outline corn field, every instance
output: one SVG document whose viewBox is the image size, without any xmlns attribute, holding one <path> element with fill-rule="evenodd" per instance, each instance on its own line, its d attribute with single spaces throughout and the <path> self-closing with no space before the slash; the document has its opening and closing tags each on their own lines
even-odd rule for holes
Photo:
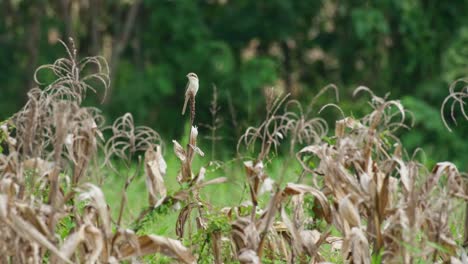
<svg viewBox="0 0 468 264">
<path fill-rule="evenodd" d="M 258 125 L 250 127 L 238 139 L 236 157 L 245 189 L 242 199 L 222 208 L 210 204 L 203 196 L 206 186 L 229 184 L 231 175 L 206 180 L 206 165 L 196 169 L 193 165 L 195 159 L 208 159 L 196 141 L 200 137 L 195 119 L 197 111 L 209 111 L 196 108 L 195 95 L 190 99 L 188 144 L 163 141 L 159 133 L 149 127 L 134 125 L 132 114 L 127 113 L 110 124 L 106 123 L 99 109 L 82 105 L 89 95 L 103 101 L 110 86 L 109 70 L 103 57 L 79 58 L 72 41 L 69 45 L 63 43 L 68 56 L 37 68 L 35 75 L 36 88 L 29 90 L 27 104 L 12 117 L 1 124 L 0 139 L 5 147 L 0 157 L 0 263 L 254 263 L 468 263 L 464 247 L 466 243 L 461 216 L 468 198 L 464 174 L 452 163 L 443 161 L 428 169 L 419 161 L 417 153 L 408 153 L 398 137 L 402 130 L 411 128 L 411 115 L 399 101 L 377 96 L 368 88 L 360 87 L 355 90 L 354 96 L 368 96 L 371 112 L 361 117 L 348 116 L 334 101 L 316 111 L 314 98 L 305 106 L 285 95 L 266 94 L 266 116 Z M 140 202 L 145 204 L 144 209 L 126 225 L 127 190 L 137 177 L 146 178 L 146 190 L 141 190 Z M 102 190 L 104 173 L 109 171 L 125 179 L 117 212 L 113 212 Z M 175 236 L 140 232 L 150 217 L 174 211 L 178 216 L 173 226 Z M 301 170 L 294 175 L 285 175 L 286 169 L 272 176 L 265 168 L 276 161 L 278 152 L 284 152 L 293 158 L 280 166 L 297 165 Z M 460 108 L 465 116 L 464 101 L 468 93 L 465 88 L 461 91 L 452 90 L 441 108 Z M 177 175 L 167 175 L 166 157 L 174 154 L 180 162 Z M 320 117 L 319 112 L 333 109 L 343 116 L 332 125 Z M 175 178 L 179 184 L 179 189 L 169 190 L 164 182 L 169 178 Z M 40 77 L 43 72 L 56 77 L 53 82 L 43 83 Z M 330 92 L 338 95 L 338 89 L 330 84 L 317 97 Z M 128 173 L 131 166 L 137 167 L 134 172 Z"/>
</svg>

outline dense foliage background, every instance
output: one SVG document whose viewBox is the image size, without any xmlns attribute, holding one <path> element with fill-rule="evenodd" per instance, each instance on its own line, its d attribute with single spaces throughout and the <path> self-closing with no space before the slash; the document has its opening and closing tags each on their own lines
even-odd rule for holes
<svg viewBox="0 0 468 264">
<path fill-rule="evenodd" d="M 183 130 L 180 115 L 187 73 L 196 72 L 200 78 L 198 122 L 208 124 L 212 118 L 209 110 L 214 84 L 218 92 L 220 135 L 234 142 L 246 125 L 259 123 L 264 113 L 264 89 L 273 86 L 280 93 L 291 93 L 292 97 L 307 102 L 324 86 L 331 83 L 336 84 L 340 91 L 340 107 L 359 116 L 367 106 L 359 98 L 351 98 L 352 89 L 363 84 L 382 96 L 390 92 L 390 98 L 397 98 L 414 113 L 414 129 L 401 136 L 409 149 L 423 148 L 430 160 L 452 160 L 466 169 L 468 165 L 462 162 L 468 154 L 468 142 L 462 137 L 468 133 L 468 124 L 461 119 L 451 134 L 443 125 L 439 112 L 443 99 L 448 95 L 448 85 L 458 78 L 468 75 L 468 1 L 407 0 L 348 1 L 220 0 L 111 0 L 5 0 L 0 2 L 0 119 L 6 119 L 24 104 L 27 91 L 35 85 L 33 77 L 35 68 L 64 55 L 64 48 L 56 40 L 73 37 L 81 55 L 103 55 L 109 62 L 112 75 L 112 90 L 103 107 L 106 115 L 113 118 L 132 111 L 138 124 L 147 124 L 161 132 L 166 141 L 180 136 Z M 324 103 L 335 102 L 334 95 L 330 92 L 320 99 Z M 233 151 L 232 147 L 219 147 L 219 151 Z"/>
</svg>

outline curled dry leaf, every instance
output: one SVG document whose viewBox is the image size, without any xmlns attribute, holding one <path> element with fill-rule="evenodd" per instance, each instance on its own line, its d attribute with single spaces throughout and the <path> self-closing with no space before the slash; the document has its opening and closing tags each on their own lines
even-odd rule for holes
<svg viewBox="0 0 468 264">
<path fill-rule="evenodd" d="M 156 235 L 146 235 L 138 237 L 138 248 L 133 247 L 130 243 L 126 243 L 120 246 L 119 251 L 121 255 L 119 259 L 121 261 L 141 256 L 158 253 L 167 256 L 183 263 L 191 264 L 196 262 L 195 257 L 191 254 L 190 250 L 183 246 L 180 241 Z"/>
<path fill-rule="evenodd" d="M 204 155 L 203 151 L 199 148 L 198 149 L 197 144 L 198 130 L 196 126 L 192 126 L 190 136 L 189 144 L 188 144 L 190 148 L 187 152 L 188 159 L 191 161 L 193 158 L 193 153 L 196 153 L 201 156 L 205 156 Z"/>
<path fill-rule="evenodd" d="M 205 155 L 203 151 L 199 148 L 197 146 L 191 145 L 190 146 L 193 150 L 194 152 L 203 157 Z"/>
<path fill-rule="evenodd" d="M 12 213 L 8 220 L 3 221 L 14 230 L 17 234 L 23 238 L 28 241 L 33 241 L 37 243 L 41 246 L 49 250 L 57 257 L 63 261 L 67 263 L 72 263 L 63 253 L 59 251 L 57 247 L 53 244 L 32 225 L 17 215 Z"/>
<path fill-rule="evenodd" d="M 72 256 L 77 249 L 80 244 L 85 240 L 85 231 L 86 225 L 82 225 L 77 231 L 69 235 L 65 240 L 60 249 L 60 253 L 61 252 L 68 258 Z"/>
<path fill-rule="evenodd" d="M 228 181 L 227 177 L 219 177 L 214 179 L 202 182 L 196 185 L 197 188 L 202 188 L 209 185 L 218 184 L 224 183 Z"/>
<path fill-rule="evenodd" d="M 174 146 L 174 151 L 181 163 L 181 169 L 177 176 L 177 180 L 179 183 L 186 182 L 190 181 L 192 179 L 191 164 L 191 153 L 190 148 L 187 152 L 177 141 L 173 140 Z"/>
<path fill-rule="evenodd" d="M 182 209 L 179 214 L 176 224 L 176 235 L 180 238 L 184 238 L 185 224 L 189 219 L 190 222 L 190 216 L 192 209 L 196 206 L 194 203 L 190 203 L 183 208 Z"/>
<path fill-rule="evenodd" d="M 430 177 L 426 183 L 426 191 L 429 192 L 436 186 L 440 179 L 442 175 L 446 174 L 448 183 L 449 190 L 453 193 L 462 195 L 465 195 L 465 190 L 462 177 L 457 168 L 453 163 L 449 162 L 440 162 L 435 165 L 432 171 L 432 177 Z"/>
<path fill-rule="evenodd" d="M 281 218 L 284 225 L 287 229 L 289 232 L 291 236 L 291 242 L 292 252 L 294 252 L 293 256 L 299 256 L 303 254 L 305 250 L 308 250 L 307 246 L 304 242 L 303 237 L 300 230 L 295 226 L 289 218 L 284 209 L 283 207 L 281 210 Z M 311 254 L 316 253 L 314 252 L 310 252 Z"/>
<path fill-rule="evenodd" d="M 28 159 L 23 162 L 23 169 L 28 170 L 33 170 L 37 171 L 38 175 L 41 177 L 43 177 L 51 173 L 54 167 L 55 167 L 55 163 L 53 162 L 46 161 L 40 158 L 31 158 L 33 159 Z"/>
<path fill-rule="evenodd" d="M 86 254 L 85 259 L 90 263 L 97 263 L 99 258 L 101 255 L 104 248 L 104 242 L 101 230 L 89 224 L 85 224 L 80 227 L 75 233 L 73 233 L 66 238 L 60 250 L 65 256 L 70 257 L 78 250 L 79 245 L 83 243 L 87 243 L 90 249 Z"/>
<path fill-rule="evenodd" d="M 252 161 L 247 161 L 243 163 L 246 169 L 247 173 L 247 175 L 251 178 L 258 178 L 262 180 L 265 178 L 266 178 L 266 176 L 264 172 L 264 166 L 262 161 L 255 162 L 255 163 Z"/>
<path fill-rule="evenodd" d="M 341 217 L 345 222 L 348 226 L 347 225 L 348 228 L 359 227 L 361 224 L 361 222 L 358 210 L 356 206 L 351 202 L 348 196 L 346 197 L 340 201 L 339 206 L 339 213 Z M 345 233 L 347 233 L 346 226 L 345 224 Z"/>
<path fill-rule="evenodd" d="M 252 222 L 250 218 L 246 217 L 239 217 L 232 225 L 232 238 L 236 246 L 238 254 L 239 255 L 242 250 L 252 250 L 256 252 L 258 245 L 260 241 L 260 235 L 254 222 Z"/>
<path fill-rule="evenodd" d="M 341 138 L 345 136 L 345 132 L 346 128 L 355 129 L 361 129 L 365 127 L 356 119 L 349 117 L 344 118 L 344 119 L 336 121 L 335 132 L 335 136 L 339 138 Z"/>
<path fill-rule="evenodd" d="M 339 237 L 334 237 L 330 236 L 326 238 L 326 242 L 331 245 L 331 249 L 337 251 L 342 250 L 343 238 Z"/>
<path fill-rule="evenodd" d="M 255 251 L 250 249 L 245 249 L 247 250 L 241 250 L 240 254 L 238 256 L 238 260 L 243 264 L 261 264 L 260 259 L 256 252 Z"/>
<path fill-rule="evenodd" d="M 371 263 L 370 250 L 369 244 L 367 239 L 362 230 L 357 227 L 353 227 L 350 232 L 346 237 L 343 243 L 342 252 L 344 258 L 352 263 L 358 263 L 369 264 Z"/>
<path fill-rule="evenodd" d="M 157 145 L 163 145 L 159 134 L 151 128 L 144 126 L 135 126 L 134 123 L 133 116 L 129 113 L 127 113 L 115 121 L 112 126 L 106 128 L 106 130 L 111 130 L 112 134 L 111 138 L 108 139 L 104 147 L 105 157 L 105 163 L 115 170 L 115 169 L 111 161 L 111 157 L 117 157 L 125 161 L 129 162 L 136 153 L 140 151 L 145 151 Z"/>
<path fill-rule="evenodd" d="M 396 158 L 394 159 L 399 165 L 399 172 L 400 178 L 402 182 L 403 186 L 407 192 L 409 192 L 413 189 L 410 187 L 412 187 L 410 175 L 408 169 L 406 165 L 401 159 Z"/>
<path fill-rule="evenodd" d="M 203 182 L 205 178 L 206 171 L 205 167 L 201 167 L 198 174 L 196 176 L 194 180 L 195 182 L 195 184 L 199 184 Z"/>
<path fill-rule="evenodd" d="M 87 182 L 84 186 L 85 189 L 83 189 L 78 197 L 78 201 L 82 201 L 86 200 L 91 201 L 89 205 L 96 209 L 100 218 L 100 223 L 102 223 L 105 233 L 109 237 L 111 233 L 111 228 L 110 217 L 104 195 L 101 189 L 94 185 Z"/>
<path fill-rule="evenodd" d="M 0 194 L 0 220 L 7 219 L 8 215 L 8 196 L 4 194 Z"/>
<path fill-rule="evenodd" d="M 185 151 L 181 145 L 175 140 L 173 140 L 174 148 L 174 152 L 178 158 L 181 162 L 185 162 L 187 158 L 187 155 Z"/>
<path fill-rule="evenodd" d="M 245 170 L 246 168 L 248 182 L 250 187 L 250 192 L 252 201 L 255 205 L 257 202 L 258 197 L 260 189 L 260 188 L 267 176 L 264 172 L 264 168 L 263 163 L 262 161 L 255 161 L 257 162 L 249 161 L 245 161 L 244 164 Z"/>
<path fill-rule="evenodd" d="M 146 184 L 147 188 L 149 197 L 149 203 L 151 207 L 157 207 L 162 203 L 165 198 L 167 193 L 166 188 L 164 182 L 164 178 L 166 171 L 167 166 L 162 156 L 161 147 L 157 146 L 155 152 L 152 148 L 147 150 L 145 156 L 145 162 Z"/>
<path fill-rule="evenodd" d="M 284 190 L 284 194 L 289 195 L 295 195 L 308 193 L 312 195 L 319 202 L 321 211 L 323 216 L 328 223 L 331 223 L 332 219 L 332 216 L 330 206 L 327 198 L 323 193 L 323 192 L 313 187 L 301 184 L 288 183 L 285 189 Z"/>
</svg>

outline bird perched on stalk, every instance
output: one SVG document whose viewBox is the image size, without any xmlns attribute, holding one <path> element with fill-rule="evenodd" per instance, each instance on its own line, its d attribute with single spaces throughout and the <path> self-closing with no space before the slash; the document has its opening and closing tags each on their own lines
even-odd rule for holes
<svg viewBox="0 0 468 264">
<path fill-rule="evenodd" d="M 182 112 L 182 115 L 184 115 L 187 105 L 188 101 L 191 99 L 192 101 L 195 100 L 195 97 L 199 87 L 199 83 L 198 76 L 194 73 L 190 72 L 192 73 L 187 74 L 188 82 L 186 88 L 185 96 L 185 100 Z"/>
</svg>

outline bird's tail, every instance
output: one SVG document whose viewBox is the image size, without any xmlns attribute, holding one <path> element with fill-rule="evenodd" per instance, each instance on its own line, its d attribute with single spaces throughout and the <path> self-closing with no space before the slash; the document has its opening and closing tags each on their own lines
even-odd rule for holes
<svg viewBox="0 0 468 264">
<path fill-rule="evenodd" d="M 187 104 L 189 100 L 189 96 L 186 96 L 185 99 L 184 105 L 182 111 L 182 115 L 184 115 L 186 110 Z"/>
</svg>

